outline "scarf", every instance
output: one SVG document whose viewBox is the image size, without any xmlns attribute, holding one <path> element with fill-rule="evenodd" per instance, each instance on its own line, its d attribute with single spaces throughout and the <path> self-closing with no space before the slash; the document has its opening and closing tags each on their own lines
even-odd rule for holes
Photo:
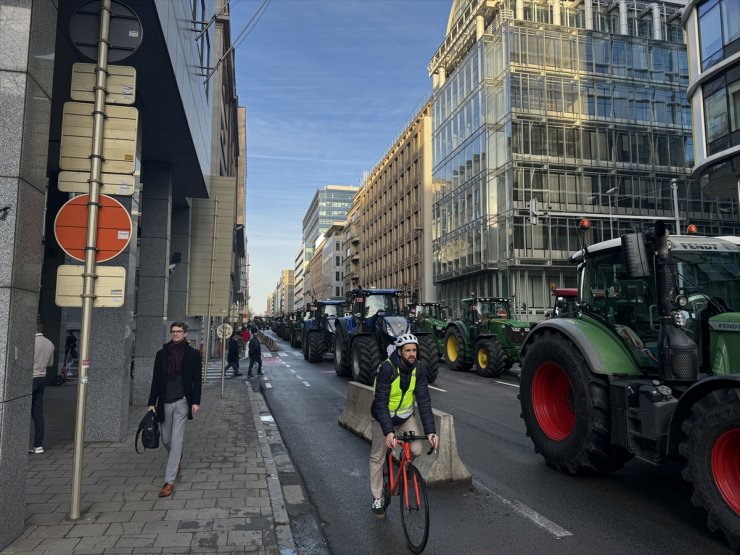
<svg viewBox="0 0 740 555">
<path fill-rule="evenodd" d="M 167 345 L 168 358 L 166 371 L 168 380 L 171 381 L 180 375 L 181 371 L 183 355 L 185 350 L 186 342 L 184 340 L 179 343 L 175 343 L 174 341 L 170 341 Z"/>
</svg>

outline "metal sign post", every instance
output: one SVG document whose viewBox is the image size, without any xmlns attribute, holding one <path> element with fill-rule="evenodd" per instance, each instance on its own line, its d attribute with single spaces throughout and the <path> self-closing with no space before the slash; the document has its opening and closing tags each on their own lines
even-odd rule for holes
<svg viewBox="0 0 740 555">
<path fill-rule="evenodd" d="M 111 10 L 111 0 L 102 0 L 100 10 L 100 19 L 93 119 L 92 151 L 90 157 L 90 168 L 87 233 L 83 279 L 82 310 L 80 340 L 80 359 L 75 426 L 72 478 L 72 490 L 69 519 L 76 520 L 80 518 L 80 505 L 83 450 L 85 431 L 86 393 L 89 365 L 91 316 L 95 297 L 96 244 L 98 219 L 99 197 L 102 163 L 103 132 L 108 58 L 108 45 Z"/>
</svg>

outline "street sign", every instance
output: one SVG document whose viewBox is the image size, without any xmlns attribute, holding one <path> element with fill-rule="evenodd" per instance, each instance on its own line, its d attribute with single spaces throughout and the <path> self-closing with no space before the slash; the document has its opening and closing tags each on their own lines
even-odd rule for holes
<svg viewBox="0 0 740 555">
<path fill-rule="evenodd" d="M 108 73 L 106 83 L 107 94 L 105 100 L 106 104 L 130 105 L 134 104 L 136 92 L 136 68 L 129 66 L 123 66 L 109 65 L 107 69 Z M 71 83 L 71 100 L 93 103 L 95 99 L 96 64 L 78 62 L 73 65 Z"/>
<path fill-rule="evenodd" d="M 216 331 L 219 338 L 227 338 L 231 336 L 233 332 L 233 327 L 229 324 L 225 323 L 218 326 Z"/>
<path fill-rule="evenodd" d="M 136 13 L 122 3 L 112 0 L 108 37 L 108 62 L 113 63 L 123 60 L 135 52 L 139 47 L 143 39 L 142 26 Z M 98 60 L 98 30 L 100 26 L 100 16 L 101 4 L 100 0 L 94 0 L 79 7 L 69 20 L 69 36 L 75 48 L 89 59 Z"/>
<path fill-rule="evenodd" d="M 107 173 L 133 174 L 135 170 L 138 120 L 138 110 L 133 107 L 106 105 L 103 135 L 103 151 L 102 172 Z M 72 171 L 89 171 L 92 148 L 94 103 L 65 102 L 63 110 L 62 132 L 60 150 L 60 169 Z"/>
<path fill-rule="evenodd" d="M 123 251 L 129 244 L 132 232 L 132 222 L 129 213 L 116 199 L 106 195 L 100 195 L 99 202 L 98 225 L 96 246 L 97 250 L 96 262 L 103 262 L 111 259 Z M 67 255 L 79 261 L 84 261 L 84 251 L 86 242 L 89 195 L 85 194 L 74 198 L 64 204 L 55 218 L 54 231 L 58 243 Z"/>
<path fill-rule="evenodd" d="M 126 271 L 124 267 L 98 266 L 96 269 L 95 296 L 93 308 L 115 308 L 122 307 L 124 303 L 124 294 L 126 282 Z M 83 281 L 84 265 L 60 265 L 57 271 L 57 283 L 55 301 L 58 307 L 82 307 Z"/>
<path fill-rule="evenodd" d="M 133 175 L 123 174 L 110 174 L 102 173 L 101 180 L 100 193 L 108 195 L 132 196 L 135 190 L 135 179 Z M 88 181 L 90 177 L 89 171 L 85 172 L 79 172 L 61 171 L 58 176 L 58 188 L 60 191 L 73 193 L 89 193 L 89 185 Z"/>
</svg>

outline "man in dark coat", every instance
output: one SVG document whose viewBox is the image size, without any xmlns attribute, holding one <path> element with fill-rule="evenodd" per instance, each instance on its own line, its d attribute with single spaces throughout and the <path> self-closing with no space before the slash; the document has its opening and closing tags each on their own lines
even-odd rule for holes
<svg viewBox="0 0 740 555">
<path fill-rule="evenodd" d="M 394 343 L 396 349 L 379 367 L 374 386 L 374 398 L 371 408 L 372 421 L 371 426 L 372 441 L 369 464 L 371 493 L 374 498 L 371 507 L 377 517 L 382 518 L 386 514 L 382 492 L 383 485 L 382 468 L 387 449 L 393 449 L 396 445 L 395 433 L 412 432 L 419 437 L 419 431 L 414 414 L 416 404 L 425 434 L 431 446 L 437 448 L 439 441 L 436 431 L 428 386 L 426 366 L 417 359 L 418 340 L 413 334 L 407 333 L 399 336 Z M 421 454 L 422 447 L 419 441 L 411 442 L 410 449 L 414 457 Z"/>
<path fill-rule="evenodd" d="M 250 360 L 247 377 L 252 377 L 252 368 L 256 361 L 258 366 L 257 370 L 258 376 L 263 374 L 262 370 L 261 347 L 260 342 L 256 334 L 256 330 L 253 330 L 253 334 L 248 343 L 248 355 Z"/>
<path fill-rule="evenodd" d="M 175 479 L 180 473 L 180 464 L 184 435 L 185 421 L 192 418 L 200 409 L 202 374 L 202 360 L 200 351 L 193 348 L 187 343 L 188 325 L 183 322 L 172 322 L 170 329 L 172 339 L 158 351 L 155 358 L 150 395 L 148 400 L 149 410 L 155 411 L 160 426 L 162 442 L 169 453 L 165 475 L 165 483 L 159 494 L 160 497 L 168 497 L 173 493 Z"/>
<path fill-rule="evenodd" d="M 233 368 L 233 377 L 241 376 L 242 375 L 239 371 L 239 361 L 240 349 L 239 340 L 235 332 L 230 338 L 228 345 L 228 349 L 227 360 L 228 364 L 223 371 Z"/>
</svg>

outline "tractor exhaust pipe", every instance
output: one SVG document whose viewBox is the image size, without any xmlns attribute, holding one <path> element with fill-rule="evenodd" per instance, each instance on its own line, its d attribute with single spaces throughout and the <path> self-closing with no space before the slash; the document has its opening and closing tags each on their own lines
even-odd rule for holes
<svg viewBox="0 0 740 555">
<path fill-rule="evenodd" d="M 698 376 L 698 350 L 696 344 L 688 336 L 682 328 L 680 310 L 677 303 L 678 291 L 677 267 L 670 254 L 668 246 L 668 239 L 669 235 L 667 229 L 662 221 L 657 221 L 655 228 L 656 254 L 656 288 L 660 326 L 660 331 L 658 340 L 659 356 L 659 369 L 663 379 L 671 381 L 692 382 L 696 381 Z"/>
</svg>

